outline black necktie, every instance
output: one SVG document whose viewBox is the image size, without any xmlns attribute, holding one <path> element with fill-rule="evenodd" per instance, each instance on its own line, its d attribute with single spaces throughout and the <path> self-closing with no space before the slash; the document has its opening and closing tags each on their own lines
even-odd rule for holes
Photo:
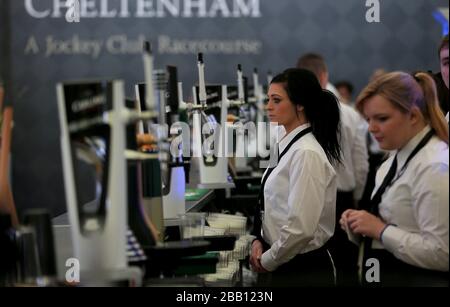
<svg viewBox="0 0 450 307">
<path fill-rule="evenodd" d="M 370 201 L 370 212 L 375 215 L 379 217 L 379 205 L 381 201 L 382 196 L 386 189 L 391 183 L 395 176 L 397 171 L 397 155 L 395 155 L 395 156 L 389 170 L 388 171 L 382 183 L 377 191 Z"/>
<path fill-rule="evenodd" d="M 395 176 L 397 171 L 397 155 L 395 155 L 394 159 L 382 183 L 377 191 L 370 201 L 370 212 L 378 217 L 379 215 L 379 205 L 381 201 L 382 196 L 386 189 L 391 183 Z M 362 237 L 361 243 L 360 245 L 358 261 L 360 282 L 364 284 L 364 277 L 363 279 L 364 270 L 363 270 L 366 258 L 371 248 L 373 239 L 368 237 Z"/>
<path fill-rule="evenodd" d="M 391 185 L 397 171 L 397 154 L 396 154 L 390 168 L 383 181 L 381 185 L 375 194 L 372 198 L 370 202 L 370 212 L 375 215 L 379 217 L 379 205 L 381 201 L 382 196 L 388 186 Z M 399 173 L 399 177 L 405 171 L 409 163 L 416 155 L 422 148 L 424 148 L 426 144 L 430 141 L 434 134 L 434 130 L 432 128 L 421 140 L 410 154 L 406 160 L 404 164 Z"/>
</svg>

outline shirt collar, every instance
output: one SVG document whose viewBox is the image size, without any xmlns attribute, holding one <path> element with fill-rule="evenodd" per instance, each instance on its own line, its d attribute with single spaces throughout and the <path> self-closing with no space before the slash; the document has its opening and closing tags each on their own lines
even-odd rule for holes
<svg viewBox="0 0 450 307">
<path fill-rule="evenodd" d="M 428 125 L 424 128 L 417 134 L 401 149 L 397 152 L 397 158 L 398 164 L 397 169 L 401 168 L 404 164 L 412 152 L 420 142 L 431 129 L 432 128 Z"/>
<path fill-rule="evenodd" d="M 299 126 L 293 130 L 288 134 L 283 137 L 282 138 L 279 142 L 278 147 L 279 145 L 279 154 L 281 154 L 295 136 L 302 131 L 307 128 L 311 126 L 310 123 L 306 123 L 304 124 Z"/>
</svg>

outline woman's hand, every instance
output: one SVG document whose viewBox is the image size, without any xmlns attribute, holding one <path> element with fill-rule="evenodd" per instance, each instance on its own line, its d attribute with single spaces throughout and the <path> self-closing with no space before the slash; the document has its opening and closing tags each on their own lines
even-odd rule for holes
<svg viewBox="0 0 450 307">
<path fill-rule="evenodd" d="M 268 272 L 261 264 L 261 257 L 263 253 L 263 247 L 262 243 L 258 240 L 254 240 L 252 244 L 250 259 L 250 263 L 252 268 L 255 272 L 262 273 Z"/>
<path fill-rule="evenodd" d="M 348 210 L 343 213 L 341 220 L 344 222 L 347 220 L 348 226 L 353 233 L 359 234 L 370 237 L 379 241 L 381 232 L 382 232 L 386 225 L 382 220 L 364 210 Z M 346 214 L 347 211 L 351 211 L 349 212 Z M 344 218 L 344 213 L 346 215 Z"/>
<path fill-rule="evenodd" d="M 351 212 L 356 211 L 358 210 L 348 209 L 343 212 L 339 221 L 342 230 L 347 231 L 348 229 L 348 218 Z"/>
</svg>

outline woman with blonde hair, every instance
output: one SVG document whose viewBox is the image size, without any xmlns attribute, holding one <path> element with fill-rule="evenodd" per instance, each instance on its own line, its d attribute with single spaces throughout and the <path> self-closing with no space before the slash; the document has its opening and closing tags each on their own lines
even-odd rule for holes
<svg viewBox="0 0 450 307">
<path fill-rule="evenodd" d="M 361 93 L 356 102 L 356 107 L 369 123 L 369 130 L 378 141 L 382 149 L 391 151 L 390 157 L 382 164 L 377 173 L 375 186 L 368 210 L 348 210 L 343 213 L 340 220 L 341 227 L 348 232 L 350 238 L 361 236 L 361 241 L 359 262 L 361 283 L 374 282 L 383 286 L 448 286 L 449 256 L 449 172 L 448 127 L 438 102 L 435 83 L 428 74 L 419 72 L 412 75 L 402 72 L 391 72 L 374 79 Z M 374 261 L 366 261 L 371 258 L 378 260 L 379 266 L 374 269 Z"/>
</svg>

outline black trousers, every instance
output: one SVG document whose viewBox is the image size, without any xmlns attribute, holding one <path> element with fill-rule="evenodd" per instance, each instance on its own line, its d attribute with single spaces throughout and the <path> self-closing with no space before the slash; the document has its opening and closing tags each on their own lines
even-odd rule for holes
<svg viewBox="0 0 450 307">
<path fill-rule="evenodd" d="M 333 257 L 337 273 L 337 286 L 351 287 L 359 285 L 357 260 L 358 256 L 358 247 L 348 240 L 346 232 L 341 229 L 339 222 L 341 216 L 344 211 L 348 209 L 355 209 L 354 204 L 353 192 L 337 192 L 335 229 L 333 237 L 328 241 L 328 247 Z"/>
<path fill-rule="evenodd" d="M 258 281 L 257 286 L 264 287 L 331 287 L 335 286 L 334 269 L 333 263 L 328 251 L 325 247 L 323 247 L 305 254 L 300 254 L 293 258 L 293 259 L 277 268 L 274 272 L 268 273 L 262 273 L 258 274 Z M 262 244 L 267 248 L 267 244 Z"/>
<path fill-rule="evenodd" d="M 362 276 L 362 285 L 366 287 L 449 287 L 449 273 L 430 270 L 419 268 L 408 264 L 398 259 L 391 253 L 385 250 L 381 250 L 371 249 L 365 257 L 365 259 L 374 258 L 379 261 L 379 282 L 368 282 L 367 278 L 371 281 L 370 274 L 373 278 L 373 267 L 365 267 Z"/>
</svg>

